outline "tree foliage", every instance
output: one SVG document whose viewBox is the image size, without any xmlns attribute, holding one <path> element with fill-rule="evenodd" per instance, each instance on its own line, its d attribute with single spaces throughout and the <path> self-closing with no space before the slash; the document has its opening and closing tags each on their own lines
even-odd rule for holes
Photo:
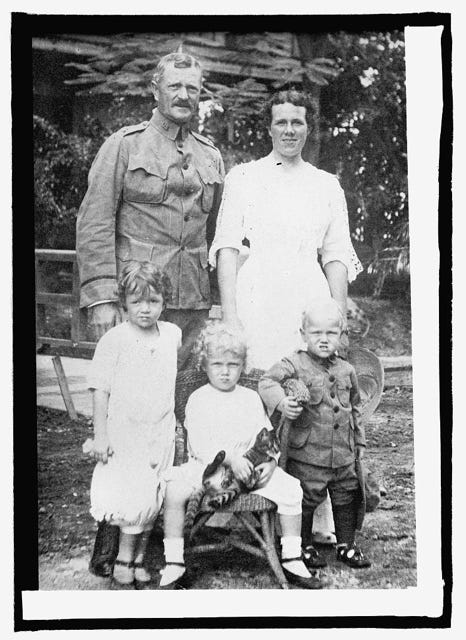
<svg viewBox="0 0 466 640">
<path fill-rule="evenodd" d="M 196 56 L 205 68 L 201 129 L 221 150 L 227 170 L 238 163 L 263 156 L 271 150 L 271 142 L 262 114 L 262 107 L 275 89 L 303 83 L 318 103 L 315 135 L 311 142 L 319 144 L 318 166 L 338 175 L 347 196 L 352 237 L 370 248 L 365 262 L 369 272 L 377 276 L 376 293 L 380 291 L 387 273 L 409 271 L 409 264 L 404 49 L 403 33 L 399 32 L 358 34 L 341 32 L 315 38 L 312 34 L 295 36 L 286 33 L 226 34 L 222 45 L 200 34 L 128 34 L 109 38 L 101 53 L 85 63 L 73 63 L 80 75 L 73 81 L 81 93 L 97 96 L 113 96 L 105 124 L 87 122 L 82 136 L 66 136 L 36 119 L 35 126 L 41 130 L 36 143 L 35 181 L 36 189 L 36 214 L 43 222 L 37 236 L 49 241 L 59 224 L 71 226 L 85 188 L 85 177 L 98 146 L 110 131 L 150 116 L 150 82 L 157 60 L 168 51 L 177 49 L 182 44 L 183 50 Z M 136 110 L 147 114 L 138 120 L 134 108 L 135 101 L 146 98 Z"/>
<path fill-rule="evenodd" d="M 379 276 L 376 292 L 382 287 L 384 277 L 389 273 L 409 271 L 409 255 L 405 76 L 403 34 L 396 32 L 391 33 L 339 34 L 330 38 L 341 73 L 321 94 L 321 149 L 320 166 L 338 174 L 346 193 L 355 237 L 372 248 L 372 258 L 368 266 L 369 271 Z"/>
</svg>

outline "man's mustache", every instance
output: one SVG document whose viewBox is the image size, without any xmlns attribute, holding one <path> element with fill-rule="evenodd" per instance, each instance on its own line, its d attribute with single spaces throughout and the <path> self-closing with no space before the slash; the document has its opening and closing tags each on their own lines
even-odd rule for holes
<svg viewBox="0 0 466 640">
<path fill-rule="evenodd" d="M 188 101 L 175 101 L 173 104 L 174 106 L 185 107 L 189 108 L 192 106 L 190 102 Z"/>
</svg>

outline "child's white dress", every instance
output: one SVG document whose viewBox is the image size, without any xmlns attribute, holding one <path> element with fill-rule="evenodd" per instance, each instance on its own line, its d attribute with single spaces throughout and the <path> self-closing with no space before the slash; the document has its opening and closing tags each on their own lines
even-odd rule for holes
<svg viewBox="0 0 466 640">
<path fill-rule="evenodd" d="M 174 397 L 177 367 L 177 351 L 181 343 L 181 331 L 175 324 L 158 321 L 160 336 L 146 336 L 127 322 L 118 325 L 108 331 L 98 343 L 88 377 L 88 387 L 109 392 L 107 429 L 113 453 L 106 464 L 99 462 L 94 471 L 91 486 L 91 514 L 97 521 L 106 520 L 114 524 L 145 527 L 153 522 L 161 507 L 165 485 L 161 478 L 162 472 L 173 464 L 175 433 Z"/>
</svg>

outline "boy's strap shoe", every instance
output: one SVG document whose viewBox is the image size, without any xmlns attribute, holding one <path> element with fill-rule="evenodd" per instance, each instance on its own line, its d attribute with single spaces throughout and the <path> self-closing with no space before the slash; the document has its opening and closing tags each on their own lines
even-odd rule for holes
<svg viewBox="0 0 466 640">
<path fill-rule="evenodd" d="M 371 566 L 370 561 L 365 558 L 362 552 L 357 545 L 353 543 L 352 545 L 342 544 L 337 546 L 337 560 L 344 562 L 348 566 L 352 568 L 366 568 Z"/>
<path fill-rule="evenodd" d="M 327 565 L 326 561 L 322 558 L 316 549 L 312 545 L 308 545 L 302 549 L 303 559 L 304 563 L 308 569 L 317 569 L 326 567 Z"/>
</svg>

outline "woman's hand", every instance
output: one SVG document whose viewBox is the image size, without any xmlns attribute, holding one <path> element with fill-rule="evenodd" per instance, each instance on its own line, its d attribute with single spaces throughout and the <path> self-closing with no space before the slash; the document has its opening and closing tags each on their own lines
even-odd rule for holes
<svg viewBox="0 0 466 640">
<path fill-rule="evenodd" d="M 338 356 L 339 356 L 344 359 L 347 359 L 347 353 L 349 348 L 349 344 L 348 331 L 346 330 L 342 332 L 340 339 L 340 344 L 337 351 L 338 351 Z"/>
<path fill-rule="evenodd" d="M 246 458 L 242 455 L 236 455 L 231 457 L 230 463 L 233 473 L 237 479 L 245 483 L 247 483 L 252 473 L 254 468 L 252 462 Z"/>
<path fill-rule="evenodd" d="M 296 400 L 295 396 L 290 395 L 283 398 L 278 405 L 277 408 L 285 417 L 291 420 L 296 420 L 302 412 L 303 410 L 302 406 Z"/>
<path fill-rule="evenodd" d="M 110 443 L 108 436 L 104 435 L 100 435 L 95 437 L 92 451 L 90 453 L 95 460 L 103 462 L 104 464 L 108 462 L 108 458 L 113 455 L 113 450 Z"/>
<path fill-rule="evenodd" d="M 239 318 L 234 312 L 230 314 L 223 314 L 223 322 L 231 331 L 236 332 L 243 332 L 244 328 Z"/>
<path fill-rule="evenodd" d="M 276 468 L 278 463 L 275 459 L 271 459 L 271 460 L 260 464 L 256 467 L 256 471 L 260 473 L 258 481 L 254 488 L 261 488 L 267 484 L 272 476 Z"/>
</svg>

